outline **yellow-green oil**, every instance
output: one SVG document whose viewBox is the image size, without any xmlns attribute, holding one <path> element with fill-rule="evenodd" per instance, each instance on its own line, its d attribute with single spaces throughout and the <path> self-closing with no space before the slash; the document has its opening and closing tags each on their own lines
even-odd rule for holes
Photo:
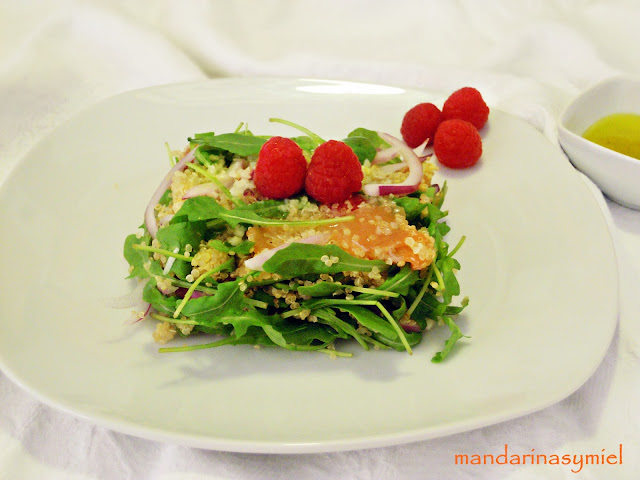
<svg viewBox="0 0 640 480">
<path fill-rule="evenodd" d="M 615 113 L 604 117 L 600 119 L 593 124 L 584 132 L 583 137 L 588 140 L 607 148 L 640 160 L 640 115 L 631 113 Z"/>
</svg>

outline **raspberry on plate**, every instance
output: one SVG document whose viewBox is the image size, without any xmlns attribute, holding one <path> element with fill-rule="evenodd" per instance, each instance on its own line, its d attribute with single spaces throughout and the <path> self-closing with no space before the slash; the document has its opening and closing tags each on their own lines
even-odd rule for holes
<svg viewBox="0 0 640 480">
<path fill-rule="evenodd" d="M 458 119 L 452 119 L 443 121 L 436 132 L 434 142 L 434 153 L 437 159 L 444 165 L 450 168 L 460 169 L 469 167 L 477 163 L 482 154 L 482 143 L 480 135 L 474 125 L 466 121 Z"/>
<path fill-rule="evenodd" d="M 288 138 L 275 136 L 267 141 L 260 150 L 253 178 L 257 190 L 264 197 L 272 199 L 284 199 L 294 195 L 303 189 L 307 170 L 307 162 L 300 147 L 292 140 Z"/>
<path fill-rule="evenodd" d="M 485 124 L 489 115 L 489 108 L 486 104 L 479 91 L 472 87 L 463 87 L 450 95 L 443 105 L 442 114 L 444 120 L 455 119 L 465 120 L 474 125 L 477 129 L 481 129 Z"/>
<path fill-rule="evenodd" d="M 316 148 L 309 165 L 305 182 L 305 190 L 311 197 L 320 202 L 329 205 L 343 202 L 361 189 L 363 177 L 362 168 L 357 156 L 349 146 L 343 142 L 330 140 Z"/>
<path fill-rule="evenodd" d="M 405 113 L 401 127 L 401 132 L 404 142 L 411 148 L 416 148 L 422 144 L 425 140 L 429 139 L 428 145 L 433 144 L 435 131 L 442 120 L 442 112 L 432 103 L 420 103 L 409 110 Z"/>
</svg>

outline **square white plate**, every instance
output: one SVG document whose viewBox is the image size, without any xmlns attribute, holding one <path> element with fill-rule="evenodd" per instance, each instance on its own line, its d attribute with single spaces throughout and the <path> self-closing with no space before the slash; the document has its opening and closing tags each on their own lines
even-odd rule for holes
<svg viewBox="0 0 640 480">
<path fill-rule="evenodd" d="M 341 138 L 358 126 L 398 134 L 404 112 L 416 103 L 438 100 L 426 93 L 382 86 L 317 80 L 230 79 L 159 87 L 126 93 L 101 103 L 75 117 L 25 156 L 0 189 L 1 261 L 4 273 L 0 290 L 0 366 L 7 375 L 44 402 L 122 432 L 199 447 L 233 451 L 295 453 L 367 448 L 415 441 L 472 429 L 533 412 L 559 401 L 581 386 L 599 365 L 609 345 L 617 319 L 617 275 L 612 242 L 598 202 L 563 155 L 529 124 L 495 110 L 483 132 L 484 154 L 477 166 L 461 172 L 440 168 L 434 181 L 448 181 L 449 242 L 455 244 L 462 234 L 468 238 L 459 254 L 461 287 L 471 304 L 458 321 L 467 336 L 442 365 L 429 362 L 448 334 L 446 327 L 429 334 L 411 356 L 393 351 L 354 351 L 354 358 L 332 360 L 323 355 L 238 346 L 178 354 L 160 354 L 150 338 L 154 322 L 126 325 L 129 312 L 106 307 L 103 299 L 123 294 L 132 288 L 121 249 L 126 235 L 138 229 L 147 201 L 169 167 L 164 142 L 181 149 L 196 131 L 233 131 L 240 122 L 248 122 L 253 133 L 295 135 L 288 127 L 267 122 L 269 117 L 281 117 L 304 125 L 326 138 Z"/>
</svg>

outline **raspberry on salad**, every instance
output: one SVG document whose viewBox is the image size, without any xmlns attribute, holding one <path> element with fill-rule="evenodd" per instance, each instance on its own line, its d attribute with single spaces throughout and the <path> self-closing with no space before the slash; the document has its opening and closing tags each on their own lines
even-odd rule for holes
<svg viewBox="0 0 640 480">
<path fill-rule="evenodd" d="M 401 132 L 404 142 L 411 148 L 415 148 L 421 145 L 425 140 L 429 139 L 428 145 L 433 145 L 435 131 L 442 120 L 442 112 L 432 103 L 421 103 L 408 110 L 404 115 L 401 127 Z"/>
<path fill-rule="evenodd" d="M 266 198 L 275 199 L 282 199 L 290 197 L 301 191 L 304 187 L 305 178 L 307 171 L 307 163 L 302 150 L 294 141 L 288 138 L 276 136 L 268 140 L 262 147 L 259 153 L 253 179 L 259 193 Z"/>
<path fill-rule="evenodd" d="M 362 168 L 357 156 L 349 146 L 343 142 L 333 140 L 329 140 L 316 148 L 309 165 L 305 182 L 305 190 L 311 197 L 320 202 L 329 205 L 343 202 L 361 189 L 363 177 Z"/>
<path fill-rule="evenodd" d="M 489 115 L 489 108 L 486 104 L 479 91 L 472 87 L 463 87 L 450 95 L 443 105 L 442 114 L 444 120 L 455 119 L 459 119 L 468 121 L 478 129 L 482 128 L 485 124 Z"/>
<path fill-rule="evenodd" d="M 469 122 L 459 119 L 452 119 L 443 121 L 436 132 L 434 142 L 434 153 L 438 160 L 444 165 L 450 168 L 459 169 L 470 167 L 477 163 L 482 154 L 482 143 L 481 138 L 475 126 Z"/>
</svg>

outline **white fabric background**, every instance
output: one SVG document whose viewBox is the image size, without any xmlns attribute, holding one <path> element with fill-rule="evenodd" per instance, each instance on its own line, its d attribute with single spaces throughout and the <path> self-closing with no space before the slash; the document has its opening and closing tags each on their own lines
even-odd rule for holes
<svg viewBox="0 0 640 480">
<path fill-rule="evenodd" d="M 222 76 L 283 76 L 333 78 L 415 87 L 445 95 L 461 85 L 473 85 L 482 91 L 489 104 L 525 118 L 555 142 L 556 117 L 572 96 L 595 81 L 617 73 L 640 74 L 640 3 L 634 0 L 470 1 L 351 0 L 183 1 L 0 0 L 0 182 L 28 149 L 79 109 L 119 92 L 152 85 Z M 324 479 L 567 479 L 640 479 L 640 301 L 637 294 L 640 276 L 640 214 L 607 201 L 602 204 L 610 219 L 619 259 L 621 285 L 619 327 L 602 365 L 585 385 L 561 403 L 525 417 L 474 431 L 410 445 L 365 451 L 312 455 L 253 455 L 205 451 L 129 437 L 44 406 L 0 373 L 0 479 Z M 623 466 L 586 466 L 576 475 L 566 466 L 454 466 L 453 453 L 499 453 L 506 442 L 510 452 L 560 454 L 612 452 L 622 443 L 625 455 Z"/>
</svg>

